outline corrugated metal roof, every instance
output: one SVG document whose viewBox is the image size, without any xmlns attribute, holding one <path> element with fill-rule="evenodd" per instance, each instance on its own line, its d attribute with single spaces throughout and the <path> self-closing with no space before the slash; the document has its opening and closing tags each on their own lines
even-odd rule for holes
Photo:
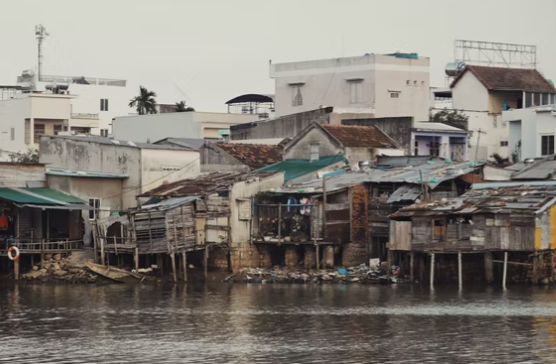
<svg viewBox="0 0 556 364">
<path fill-rule="evenodd" d="M 48 188 L 0 188 L 0 199 L 11 201 L 20 204 L 29 204 L 52 205 L 85 204 L 85 201 L 84 201 L 74 196 L 70 195 Z"/>
<path fill-rule="evenodd" d="M 556 173 L 556 160 L 554 160 L 554 156 L 550 156 L 545 159 L 537 161 L 519 171 L 512 175 L 512 180 L 534 180 L 551 179 Z"/>
<path fill-rule="evenodd" d="M 46 135 L 42 138 L 64 139 L 83 142 L 95 143 L 99 144 L 108 145 L 118 146 L 131 148 L 148 149 L 175 150 L 184 150 L 183 147 L 174 146 L 163 144 L 142 143 L 130 141 L 120 140 L 96 136 L 56 135 Z"/>
<path fill-rule="evenodd" d="M 421 194 L 422 190 L 420 185 L 405 184 L 397 189 L 389 198 L 387 202 L 388 203 L 403 201 L 413 201 L 418 198 Z"/>
<path fill-rule="evenodd" d="M 170 209 L 186 204 L 190 203 L 196 200 L 201 198 L 203 196 L 185 196 L 183 197 L 176 197 L 165 200 L 155 204 L 145 205 L 141 206 L 140 210 L 157 209 L 163 210 Z"/>
<path fill-rule="evenodd" d="M 346 160 L 343 156 L 337 155 L 339 156 L 323 157 L 318 161 L 314 161 L 295 159 L 286 160 L 257 170 L 255 172 L 284 172 L 284 179 L 287 181 L 312 173 L 324 168 Z"/>
<path fill-rule="evenodd" d="M 469 173 L 473 172 L 476 168 L 485 163 L 461 162 L 446 163 L 443 161 L 433 160 L 419 166 L 415 167 L 385 169 L 372 169 L 364 171 L 341 174 L 326 179 L 326 191 L 332 191 L 342 189 L 352 185 L 364 183 L 391 183 L 420 184 L 422 175 L 423 182 L 433 189 L 443 182 L 454 179 Z M 296 193 L 302 190 L 306 193 L 322 193 L 322 179 L 321 179 L 295 185 L 291 185 L 275 192 L 283 192 Z"/>
<path fill-rule="evenodd" d="M 55 168 L 49 168 L 45 171 L 47 175 L 55 176 L 72 177 L 77 177 L 100 178 L 105 178 L 122 179 L 129 178 L 128 174 L 109 173 L 103 172 L 77 171 Z"/>
</svg>

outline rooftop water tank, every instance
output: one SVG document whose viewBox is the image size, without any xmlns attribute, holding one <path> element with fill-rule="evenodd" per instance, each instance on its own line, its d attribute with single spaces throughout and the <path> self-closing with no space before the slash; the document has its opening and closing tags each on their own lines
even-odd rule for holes
<svg viewBox="0 0 556 364">
<path fill-rule="evenodd" d="M 466 66 L 464 62 L 449 62 L 445 67 L 445 72 L 447 76 L 454 77 L 458 75 L 465 67 Z"/>
</svg>

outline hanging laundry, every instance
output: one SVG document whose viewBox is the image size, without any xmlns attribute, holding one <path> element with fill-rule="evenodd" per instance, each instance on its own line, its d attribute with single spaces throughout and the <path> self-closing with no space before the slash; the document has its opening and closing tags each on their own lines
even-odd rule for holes
<svg viewBox="0 0 556 364">
<path fill-rule="evenodd" d="M 288 203 L 287 212 L 290 212 L 291 208 L 291 205 L 293 205 L 297 204 L 297 201 L 294 196 L 290 196 L 288 200 Z"/>
</svg>

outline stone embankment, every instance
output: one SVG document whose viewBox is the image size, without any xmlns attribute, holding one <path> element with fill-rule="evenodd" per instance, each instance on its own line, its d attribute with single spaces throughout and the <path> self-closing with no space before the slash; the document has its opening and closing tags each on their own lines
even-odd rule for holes
<svg viewBox="0 0 556 364">
<path fill-rule="evenodd" d="M 32 270 L 21 277 L 24 280 L 36 282 L 61 281 L 71 283 L 95 283 L 97 279 L 97 275 L 91 272 L 86 268 L 79 264 L 74 264 L 72 260 L 62 254 L 45 254 L 45 258 L 43 262 L 33 266 Z"/>
</svg>

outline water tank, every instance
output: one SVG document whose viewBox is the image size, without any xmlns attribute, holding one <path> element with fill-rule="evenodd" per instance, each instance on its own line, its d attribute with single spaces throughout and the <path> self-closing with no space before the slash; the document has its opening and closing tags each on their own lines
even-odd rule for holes
<svg viewBox="0 0 556 364">
<path fill-rule="evenodd" d="M 22 77 L 29 78 L 33 78 L 34 76 L 35 75 L 33 70 L 31 69 L 27 69 L 29 70 L 24 70 L 22 73 Z"/>
<path fill-rule="evenodd" d="M 463 62 L 449 62 L 445 67 L 445 73 L 447 76 L 454 77 L 458 75 L 463 69 L 465 67 L 465 63 Z"/>
</svg>

